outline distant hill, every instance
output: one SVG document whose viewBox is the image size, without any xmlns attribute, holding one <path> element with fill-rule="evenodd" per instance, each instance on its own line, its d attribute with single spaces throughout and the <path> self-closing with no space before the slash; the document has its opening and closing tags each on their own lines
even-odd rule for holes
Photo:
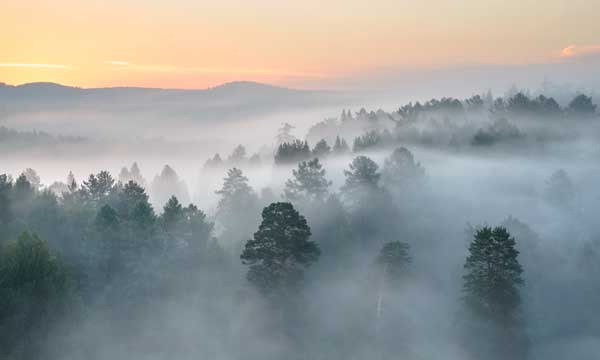
<svg viewBox="0 0 600 360">
<path fill-rule="evenodd" d="M 262 120 L 272 115 L 274 132 L 286 116 L 316 109 L 331 108 L 339 109 L 349 102 L 350 96 L 345 93 L 329 91 L 298 90 L 251 82 L 232 82 L 211 88 L 195 90 L 125 87 L 95 88 L 80 88 L 51 83 L 33 83 L 16 86 L 0 84 L 0 125 L 17 130 L 38 130 L 58 134 L 92 137 L 105 136 L 113 137 L 156 136 L 176 136 L 180 138 L 196 138 L 200 136 L 219 135 L 218 126 L 234 121 L 250 122 L 254 120 Z M 311 122 L 318 121 L 322 118 L 314 118 Z"/>
<path fill-rule="evenodd" d="M 0 105 L 10 108 L 14 105 L 20 105 L 20 110 L 39 106 L 39 111 L 48 107 L 52 109 L 64 107 L 87 107 L 97 105 L 103 105 L 113 108 L 125 105 L 129 108 L 138 106 L 147 107 L 149 101 L 153 104 L 185 106 L 197 106 L 203 103 L 246 103 L 250 102 L 267 103 L 274 105 L 306 105 L 331 101 L 342 94 L 325 91 L 317 91 L 297 90 L 254 82 L 241 81 L 228 83 L 207 89 L 190 90 L 131 87 L 80 88 L 51 83 L 38 82 L 14 86 L 0 83 Z"/>
</svg>

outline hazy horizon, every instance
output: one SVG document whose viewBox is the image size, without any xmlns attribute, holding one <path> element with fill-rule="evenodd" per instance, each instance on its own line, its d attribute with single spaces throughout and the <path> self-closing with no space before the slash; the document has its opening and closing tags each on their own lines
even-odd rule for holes
<svg viewBox="0 0 600 360">
<path fill-rule="evenodd" d="M 581 0 L 328 0 L 167 0 L 2 0 L 0 16 L 0 360 L 588 360 L 600 358 L 600 161 L 600 2 Z"/>
</svg>

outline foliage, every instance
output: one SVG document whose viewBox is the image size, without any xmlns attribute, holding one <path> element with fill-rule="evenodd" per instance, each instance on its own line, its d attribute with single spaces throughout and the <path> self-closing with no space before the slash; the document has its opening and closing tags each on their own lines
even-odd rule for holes
<svg viewBox="0 0 600 360">
<path fill-rule="evenodd" d="M 571 100 L 571 101 L 568 105 L 567 110 L 570 114 L 582 116 L 586 116 L 593 115 L 596 111 L 597 106 L 592 102 L 592 98 L 587 96 L 584 94 L 579 94 Z"/>
<path fill-rule="evenodd" d="M 327 156 L 331 152 L 331 148 L 327 143 L 325 139 L 322 139 L 318 142 L 317 142 L 313 150 L 312 151 L 312 155 L 318 158 L 323 158 Z"/>
<path fill-rule="evenodd" d="M 516 248 L 515 240 L 504 227 L 484 227 L 475 231 L 474 237 L 469 247 L 469 253 L 464 266 L 465 270 L 463 290 L 466 309 L 472 316 L 471 328 L 482 336 L 489 336 L 488 342 L 484 341 L 474 340 L 471 346 L 478 357 L 503 359 L 507 357 L 521 359 L 525 357 L 527 342 L 523 332 L 521 317 L 521 301 L 520 288 L 524 283 L 522 276 L 523 271 L 518 259 L 519 252 Z"/>
<path fill-rule="evenodd" d="M 3 247 L 0 253 L 0 308 L 0 354 L 4 358 L 16 358 L 31 359 L 40 357 L 49 339 L 58 320 L 65 317 L 78 304 L 78 298 L 73 279 L 66 265 L 58 258 L 50 253 L 47 244 L 35 234 L 23 232 L 15 242 L 10 242 Z"/>
<path fill-rule="evenodd" d="M 309 202 L 318 201 L 324 201 L 328 192 L 328 188 L 332 183 L 325 178 L 325 170 L 317 158 L 312 160 L 300 162 L 298 165 L 298 169 L 293 169 L 293 179 L 288 179 L 286 182 L 284 192 L 285 197 L 291 201 L 305 201 Z"/>
<path fill-rule="evenodd" d="M 249 266 L 247 277 L 248 281 L 252 284 L 264 295 L 268 297 L 281 297 L 297 291 L 302 283 L 304 270 L 319 259 L 320 253 L 318 245 L 314 242 L 309 240 L 311 232 L 305 218 L 297 212 L 291 204 L 278 202 L 271 204 L 263 210 L 261 223 L 258 230 L 254 235 L 253 239 L 247 241 L 241 257 L 243 264 Z"/>
<path fill-rule="evenodd" d="M 338 155 L 346 153 L 349 151 L 349 147 L 344 138 L 339 137 L 341 136 L 336 136 L 335 144 L 334 145 L 333 149 L 333 153 Z"/>
<path fill-rule="evenodd" d="M 310 158 L 311 152 L 308 143 L 305 141 L 296 140 L 292 142 L 286 142 L 279 145 L 275 155 L 275 163 L 279 165 L 286 164 L 293 164 Z"/>
<path fill-rule="evenodd" d="M 222 236 L 227 240 L 236 243 L 242 241 L 257 223 L 257 213 L 259 210 L 258 197 L 253 189 L 249 186 L 247 178 L 240 169 L 236 168 L 228 169 L 227 176 L 223 182 L 222 188 L 215 192 L 220 197 L 217 205 L 216 214 L 216 220 L 225 228 L 225 232 Z"/>
<path fill-rule="evenodd" d="M 500 142 L 512 141 L 521 139 L 523 136 L 517 127 L 504 118 L 496 119 L 487 129 L 479 129 L 471 141 L 472 145 L 479 146 L 490 146 Z"/>
<path fill-rule="evenodd" d="M 345 180 L 345 184 L 342 186 L 341 191 L 347 198 L 352 198 L 363 192 L 370 192 L 379 188 L 379 182 L 381 175 L 379 172 L 379 166 L 371 159 L 365 156 L 356 156 L 349 166 L 349 170 L 344 170 Z"/>
</svg>

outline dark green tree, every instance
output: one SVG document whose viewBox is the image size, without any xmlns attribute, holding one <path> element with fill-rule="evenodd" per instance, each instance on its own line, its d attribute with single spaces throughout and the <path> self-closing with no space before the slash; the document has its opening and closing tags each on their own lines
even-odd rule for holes
<svg viewBox="0 0 600 360">
<path fill-rule="evenodd" d="M 0 251 L 0 357 L 10 359 L 36 359 L 43 358 L 44 349 L 48 345 L 54 330 L 58 329 L 59 321 L 65 318 L 71 311 L 76 311 L 75 307 L 79 302 L 73 279 L 66 265 L 57 257 L 50 253 L 47 244 L 34 234 L 23 232 L 16 241 L 6 244 Z"/>
<path fill-rule="evenodd" d="M 1 174 L 0 177 L 0 243 L 8 234 L 8 229 L 9 223 L 13 222 L 14 215 L 12 209 L 11 203 L 13 184 L 12 182 L 6 174 Z"/>
<path fill-rule="evenodd" d="M 497 359 L 524 359 L 527 351 L 527 341 L 524 331 L 521 314 L 521 302 L 520 289 L 524 283 L 522 275 L 523 271 L 518 259 L 519 252 L 516 248 L 515 240 L 504 227 L 484 227 L 475 231 L 474 237 L 469 247 L 469 253 L 464 266 L 465 272 L 463 289 L 465 306 L 470 329 L 469 336 L 475 336 L 466 340 L 469 348 L 473 351 L 476 358 Z"/>
<path fill-rule="evenodd" d="M 241 256 L 243 264 L 249 266 L 247 280 L 256 287 L 259 292 L 270 298 L 284 298 L 298 290 L 303 280 L 304 270 L 319 259 L 320 250 L 317 244 L 309 239 L 312 234 L 305 218 L 296 211 L 291 203 L 279 202 L 270 205 L 262 211 L 262 223 L 252 239 L 248 240 Z"/>
</svg>

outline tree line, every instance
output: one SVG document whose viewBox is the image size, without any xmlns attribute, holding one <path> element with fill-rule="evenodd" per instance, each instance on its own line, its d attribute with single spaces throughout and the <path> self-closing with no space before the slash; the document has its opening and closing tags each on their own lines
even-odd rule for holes
<svg viewBox="0 0 600 360">
<path fill-rule="evenodd" d="M 412 266 L 421 260 L 411 255 L 411 239 L 399 239 L 398 209 L 390 193 L 407 197 L 426 182 L 426 171 L 407 148 L 398 148 L 385 160 L 383 168 L 367 156 L 356 156 L 344 172 L 345 181 L 338 194 L 333 192 L 325 170 L 318 158 L 299 162 L 285 186 L 281 199 L 271 194 L 256 194 L 240 169 L 231 168 L 217 193 L 219 200 L 214 219 L 192 204 L 184 205 L 174 196 L 169 198 L 159 213 L 155 211 L 144 188 L 134 180 L 116 181 L 107 170 L 92 174 L 79 185 L 71 174 L 67 189 L 59 195 L 30 181 L 25 173 L 13 180 L 0 174 L 0 353 L 8 359 L 34 359 L 43 356 L 60 358 L 64 351 L 73 351 L 83 356 L 100 344 L 77 344 L 76 324 L 83 322 L 89 312 L 106 314 L 110 321 L 106 326 L 116 336 L 139 330 L 134 325 L 159 303 L 177 302 L 180 295 L 198 289 L 201 298 L 233 296 L 220 285 L 244 271 L 248 286 L 242 286 L 242 304 L 247 297 L 264 302 L 270 328 L 288 340 L 287 357 L 310 358 L 318 350 L 303 316 L 311 300 L 304 296 L 307 284 L 336 278 L 348 268 L 357 254 L 371 257 L 372 289 L 367 293 L 373 304 L 365 324 L 370 346 L 377 348 L 377 340 L 385 326 L 386 310 L 395 305 L 388 298 L 391 293 L 401 293 L 412 275 Z M 477 228 L 471 240 L 464 266 L 463 287 L 463 316 L 465 336 L 467 347 L 478 358 L 526 358 L 527 339 L 521 314 L 521 289 L 525 283 L 515 239 L 503 226 Z M 120 179 L 135 178 L 140 172 L 136 165 L 121 172 Z M 394 358 L 402 355 L 399 349 L 380 349 L 383 358 Z"/>
</svg>

